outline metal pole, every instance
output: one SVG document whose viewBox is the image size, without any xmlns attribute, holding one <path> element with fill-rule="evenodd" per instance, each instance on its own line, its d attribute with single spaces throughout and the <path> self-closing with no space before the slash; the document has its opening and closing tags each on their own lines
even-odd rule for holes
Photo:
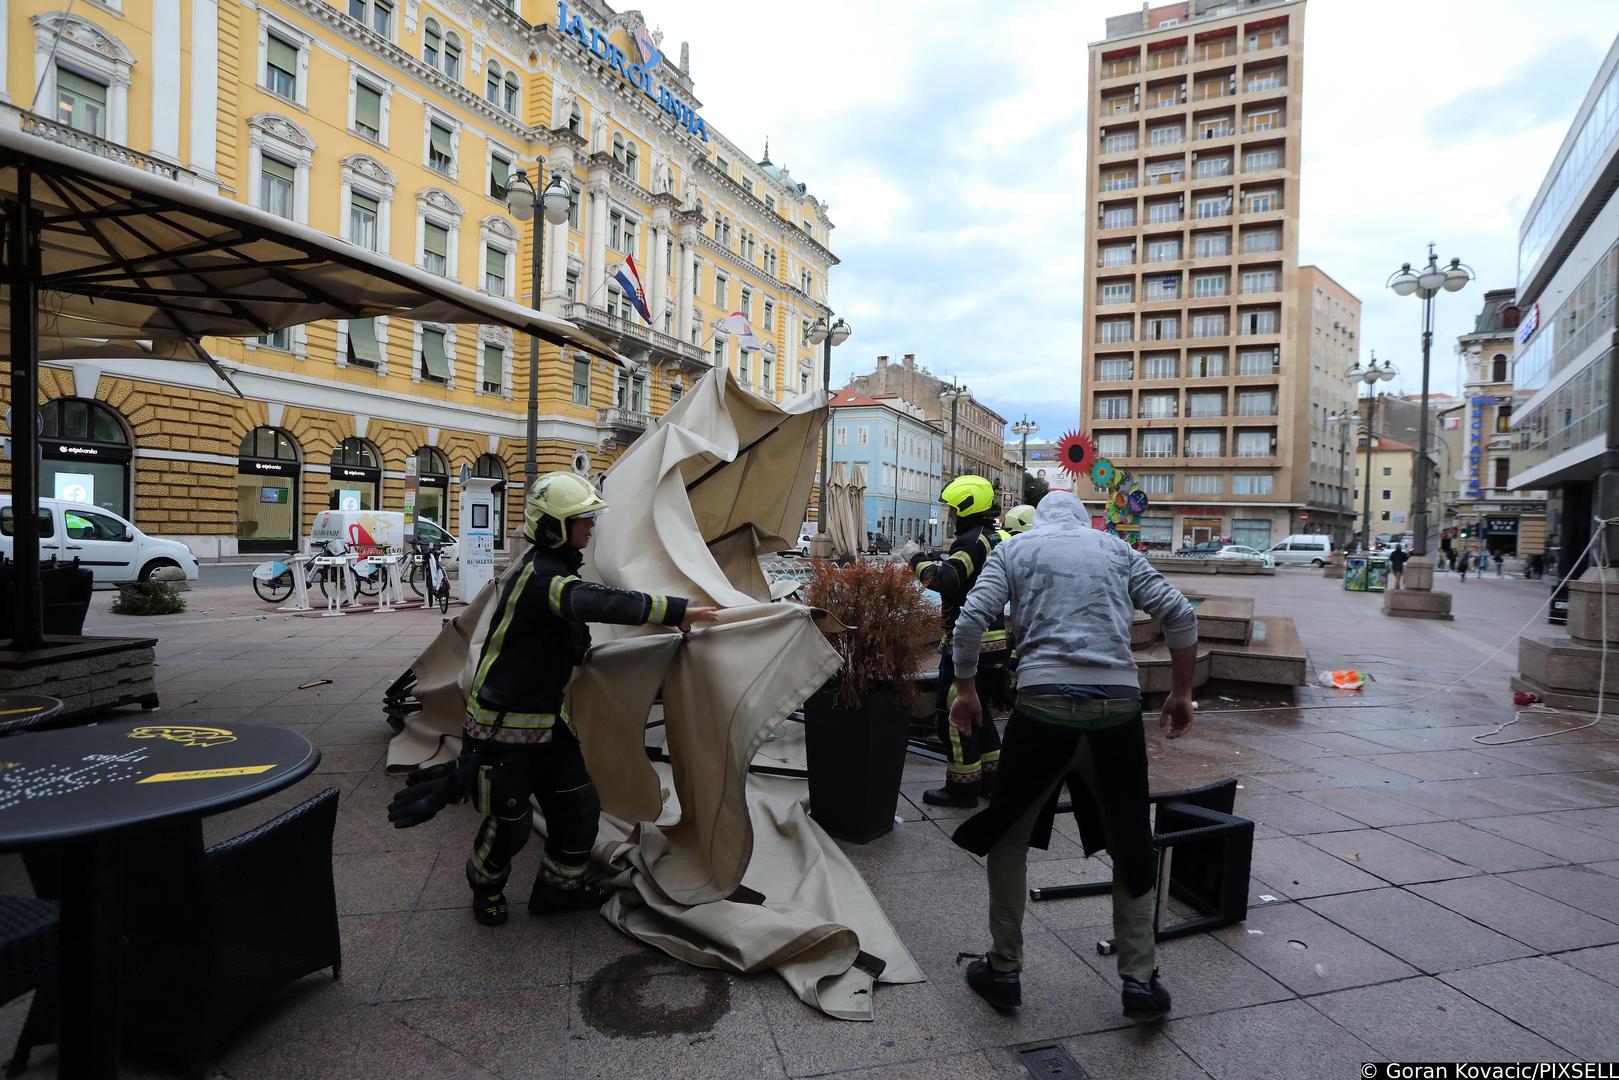
<svg viewBox="0 0 1619 1080">
<path fill-rule="evenodd" d="M 525 494 L 536 478 L 537 458 L 539 339 L 531 333 L 530 338 L 525 459 Z M 543 159 L 537 159 L 536 166 L 533 242 L 531 257 L 531 305 L 536 311 L 541 309 L 543 258 L 544 180 Z"/>
<path fill-rule="evenodd" d="M 1349 417 L 1340 414 L 1340 462 L 1338 491 L 1339 505 L 1338 519 L 1340 528 L 1346 528 L 1346 543 L 1348 534 L 1352 529 L 1352 524 L 1347 513 L 1349 506 L 1347 498 L 1346 474 L 1347 468 L 1347 440 Z"/>
<path fill-rule="evenodd" d="M 1418 461 L 1413 514 L 1413 556 L 1425 556 L 1428 524 L 1427 504 L 1429 463 L 1427 441 L 1428 435 L 1430 358 L 1434 305 L 1433 296 L 1423 298 L 1422 377 L 1421 413 L 1419 420 Z"/>
<path fill-rule="evenodd" d="M 895 421 L 895 470 L 893 494 L 893 513 L 889 538 L 891 550 L 897 546 L 898 534 L 899 487 L 900 479 L 900 423 L 899 418 L 896 414 Z"/>
<path fill-rule="evenodd" d="M 37 373 L 38 359 L 37 322 L 39 263 L 39 223 L 31 204 L 31 171 L 24 167 L 17 168 L 17 194 L 9 210 L 6 237 L 6 258 L 10 296 L 11 386 L 13 455 L 12 460 L 14 599 L 11 650 L 24 652 L 43 648 L 39 518 Z"/>
<path fill-rule="evenodd" d="M 817 532 L 824 535 L 827 531 L 827 497 L 832 459 L 832 421 L 830 375 L 831 355 L 830 318 L 828 318 L 828 335 L 823 344 L 823 390 L 827 398 L 827 421 L 823 429 L 822 440 L 823 446 L 821 483 L 819 489 L 819 501 L 817 511 Z"/>
<path fill-rule="evenodd" d="M 951 435 L 950 472 L 953 477 L 958 474 L 957 445 L 957 429 L 959 396 L 960 392 L 958 388 L 953 395 L 951 401 Z"/>
<path fill-rule="evenodd" d="M 1370 552 L 1370 539 L 1372 475 L 1372 442 L 1374 434 L 1375 411 L 1378 397 L 1369 385 L 1367 414 L 1368 418 L 1366 433 L 1366 473 L 1364 489 L 1361 547 L 1363 556 Z"/>
</svg>

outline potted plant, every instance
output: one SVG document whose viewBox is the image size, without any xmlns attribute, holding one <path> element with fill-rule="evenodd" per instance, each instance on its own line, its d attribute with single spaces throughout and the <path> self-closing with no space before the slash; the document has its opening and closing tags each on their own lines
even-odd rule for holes
<svg viewBox="0 0 1619 1080">
<path fill-rule="evenodd" d="M 892 830 L 907 747 L 910 703 L 918 692 L 915 678 L 938 635 L 938 613 L 904 564 L 860 559 L 842 565 L 816 558 L 804 596 L 810 605 L 825 610 L 849 629 L 832 639 L 843 660 L 839 673 L 805 704 L 805 720 L 811 815 L 832 835 L 861 844 Z"/>
</svg>

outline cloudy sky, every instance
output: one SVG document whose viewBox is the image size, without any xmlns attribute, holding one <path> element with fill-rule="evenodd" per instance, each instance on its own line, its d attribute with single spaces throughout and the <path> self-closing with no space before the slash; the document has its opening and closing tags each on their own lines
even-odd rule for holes
<svg viewBox="0 0 1619 1080">
<path fill-rule="evenodd" d="M 1008 420 L 1027 413 L 1051 436 L 1079 423 L 1087 43 L 1104 37 L 1104 17 L 1133 9 L 1129 0 L 883 0 L 825 0 L 802 9 L 737 0 L 643 0 L 648 24 L 665 30 L 664 51 L 677 57 L 680 40 L 691 41 L 693 75 L 706 118 L 757 157 L 769 135 L 772 158 L 831 204 L 836 252 L 832 304 L 855 332 L 834 354 L 834 383 L 872 367 L 875 355 L 914 353 L 936 373 L 957 374 Z M 1318 265 L 1363 300 L 1362 346 L 1401 366 L 1407 391 L 1420 388 L 1419 305 L 1382 287 L 1401 262 L 1423 260 L 1428 240 L 1476 268 L 1479 284 L 1440 298 L 1432 378 L 1438 390 L 1457 386 L 1454 335 L 1470 328 L 1484 289 L 1513 286 L 1518 225 L 1619 27 L 1619 7 L 1610 0 L 1556 0 L 1532 14 L 1519 0 L 1310 0 L 1305 31 L 1301 261 Z"/>
</svg>

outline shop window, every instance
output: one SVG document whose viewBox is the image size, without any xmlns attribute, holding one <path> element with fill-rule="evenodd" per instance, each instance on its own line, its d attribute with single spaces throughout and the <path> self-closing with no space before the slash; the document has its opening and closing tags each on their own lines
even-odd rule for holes
<svg viewBox="0 0 1619 1080">
<path fill-rule="evenodd" d="M 474 463 L 473 476 L 495 480 L 492 490 L 494 498 L 494 545 L 497 550 L 506 550 L 507 493 L 505 462 L 494 454 L 483 454 Z"/>
<path fill-rule="evenodd" d="M 415 459 L 418 481 L 416 516 L 446 529 L 447 523 L 449 466 L 445 454 L 433 447 L 422 447 L 416 452 Z"/>
<path fill-rule="evenodd" d="M 237 481 L 237 542 L 240 551 L 283 551 L 298 545 L 300 463 L 296 445 L 286 432 L 274 427 L 258 427 L 247 432 L 240 445 Z"/>
<path fill-rule="evenodd" d="M 372 443 L 360 437 L 348 437 L 334 448 L 331 457 L 331 477 L 328 509 L 374 510 L 379 508 L 381 492 L 380 454 Z"/>
<path fill-rule="evenodd" d="M 75 398 L 56 399 L 41 405 L 40 495 L 94 505 L 129 519 L 132 443 L 121 417 L 109 407 L 97 401 Z"/>
</svg>

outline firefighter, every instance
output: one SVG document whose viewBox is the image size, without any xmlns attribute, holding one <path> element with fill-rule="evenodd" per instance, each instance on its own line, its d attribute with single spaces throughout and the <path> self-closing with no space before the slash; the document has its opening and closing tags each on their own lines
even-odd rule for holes
<svg viewBox="0 0 1619 1080">
<path fill-rule="evenodd" d="M 1007 511 L 1002 520 L 1002 530 L 1012 536 L 1025 532 L 1034 525 L 1035 506 L 1020 504 Z"/>
<path fill-rule="evenodd" d="M 525 500 L 524 535 L 532 545 L 522 557 L 522 567 L 506 579 L 474 674 L 463 732 L 481 751 L 471 800 L 484 817 L 465 869 L 477 922 L 493 926 L 507 921 L 505 890 L 513 856 L 524 846 L 531 830 L 530 797 L 536 798 L 547 822 L 545 848 L 528 906 L 532 913 L 599 906 L 606 894 L 584 876 L 596 835 L 601 806 L 567 713 L 563 690 L 591 644 L 587 622 L 660 625 L 687 629 L 718 617 L 715 608 L 691 605 L 683 598 L 658 596 L 586 582 L 577 576 L 596 518 L 608 507 L 586 480 L 570 472 L 552 472 L 536 479 Z"/>
<path fill-rule="evenodd" d="M 1000 737 L 992 722 L 964 733 L 948 724 L 949 709 L 954 698 L 954 677 L 951 650 L 953 630 L 962 604 L 994 547 L 1009 535 L 995 526 L 995 492 L 992 484 L 982 476 L 960 475 L 943 489 L 939 500 L 947 506 L 955 538 L 947 554 L 919 553 L 909 561 L 921 585 L 940 594 L 943 632 L 936 711 L 936 731 L 949 752 L 945 785 L 924 792 L 923 799 L 929 805 L 976 807 L 978 795 L 992 786 L 1000 752 Z M 1003 702 L 1010 656 L 1009 641 L 1004 625 L 999 622 L 982 632 L 982 660 L 978 674 L 980 696 Z"/>
</svg>

